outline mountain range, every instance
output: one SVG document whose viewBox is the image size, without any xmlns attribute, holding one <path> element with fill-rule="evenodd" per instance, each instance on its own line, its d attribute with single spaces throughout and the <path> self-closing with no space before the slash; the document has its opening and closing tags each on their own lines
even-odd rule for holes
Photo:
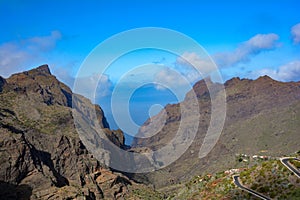
<svg viewBox="0 0 300 200">
<path fill-rule="evenodd" d="M 217 143 L 212 150 L 205 158 L 199 159 L 199 151 L 211 120 L 211 103 L 209 91 L 206 84 L 215 84 L 218 89 L 218 83 L 212 83 L 210 79 L 197 82 L 193 87 L 200 109 L 200 114 L 198 130 L 196 136 L 188 150 L 175 162 L 163 169 L 152 173 L 146 174 L 147 179 L 159 188 L 170 184 L 188 180 L 195 175 L 200 173 L 207 172 L 212 173 L 236 167 L 236 154 L 281 156 L 299 151 L 300 136 L 299 138 L 300 122 L 300 82 L 290 82 L 286 83 L 276 81 L 267 76 L 262 76 L 255 80 L 234 78 L 225 82 L 224 85 L 226 93 L 226 118 L 222 133 Z M 167 105 L 164 110 L 152 119 L 147 120 L 140 129 L 138 135 L 147 135 L 148 126 L 156 126 L 151 123 L 162 113 L 166 113 L 166 119 L 162 129 L 152 137 L 146 138 L 135 137 L 132 147 L 146 147 L 154 150 L 165 146 L 176 134 L 182 118 L 180 110 L 182 104 L 188 105 L 192 103 L 193 99 L 190 91 L 183 102 L 177 104 Z"/>
<path fill-rule="evenodd" d="M 13 75 L 6 79 L 0 77 L 0 196 L 5 199 L 162 199 L 171 198 L 170 193 L 176 193 L 178 188 L 173 192 L 171 185 L 180 185 L 181 188 L 186 189 L 183 183 L 188 182 L 195 176 L 207 173 L 215 173 L 234 168 L 252 167 L 252 163 L 240 161 L 241 155 L 278 157 L 291 154 L 299 150 L 300 110 L 300 82 L 278 82 L 265 75 L 255 80 L 234 78 L 224 83 L 226 94 L 226 121 L 220 137 L 216 145 L 206 157 L 199 159 L 198 153 L 210 123 L 212 110 L 211 105 L 211 98 L 206 84 L 213 84 L 218 88 L 220 83 L 213 83 L 210 79 L 197 82 L 186 96 L 184 101 L 177 104 L 168 104 L 162 112 L 146 121 L 137 135 L 146 135 L 153 120 L 166 112 L 166 120 L 161 130 L 154 136 L 147 138 L 135 138 L 131 147 L 126 146 L 123 132 L 119 130 L 111 130 L 103 112 L 100 106 L 92 104 L 90 100 L 80 95 L 72 93 L 71 89 L 52 75 L 47 64 L 34 69 Z M 188 105 L 195 100 L 192 93 L 196 94 L 195 98 L 199 105 L 200 115 L 197 134 L 190 147 L 180 158 L 170 165 L 154 172 L 139 174 L 118 172 L 108 167 L 103 163 L 111 162 L 109 157 L 102 157 L 107 160 L 97 160 L 84 144 L 79 136 L 75 126 L 72 112 L 74 108 L 74 96 L 77 101 L 76 107 L 95 109 L 98 123 L 110 142 L 126 151 L 134 151 L 138 152 L 159 149 L 166 145 L 174 136 L 182 118 L 180 110 L 182 105 Z M 78 113 L 81 117 L 87 113 Z"/>
</svg>

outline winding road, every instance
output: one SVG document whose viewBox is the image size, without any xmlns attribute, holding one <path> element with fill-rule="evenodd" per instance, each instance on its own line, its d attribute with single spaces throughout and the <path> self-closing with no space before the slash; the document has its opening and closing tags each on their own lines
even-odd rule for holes
<svg viewBox="0 0 300 200">
<path fill-rule="evenodd" d="M 233 176 L 234 182 L 234 184 L 241 189 L 247 191 L 247 192 L 252 194 L 261 199 L 266 200 L 271 200 L 271 198 L 265 196 L 251 189 L 247 188 L 241 184 L 241 183 L 239 179 L 239 175 L 235 175 Z"/>
<path fill-rule="evenodd" d="M 291 160 L 295 160 L 299 162 L 300 162 L 300 159 L 289 157 L 283 157 L 285 158 L 280 158 L 281 163 L 286 167 L 292 172 L 299 178 L 300 178 L 300 171 L 288 161 Z"/>
<path fill-rule="evenodd" d="M 261 199 L 266 200 L 270 200 L 272 199 L 268 197 L 253 190 L 246 187 L 240 182 L 239 175 L 233 175 L 233 180 L 235 185 L 241 189 L 250 193 Z M 299 179 L 300 177 L 300 172 L 296 167 L 292 165 L 289 161 L 292 160 L 292 159 L 300 162 L 300 159 L 291 157 L 283 157 L 285 158 L 280 158 L 281 163 L 297 176 Z"/>
</svg>

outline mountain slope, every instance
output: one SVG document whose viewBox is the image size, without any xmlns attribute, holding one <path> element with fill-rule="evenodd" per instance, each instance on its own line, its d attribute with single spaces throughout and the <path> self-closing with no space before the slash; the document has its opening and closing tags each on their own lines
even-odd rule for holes
<svg viewBox="0 0 300 200">
<path fill-rule="evenodd" d="M 265 76 L 254 80 L 234 78 L 225 83 L 227 109 L 225 125 L 220 138 L 213 150 L 203 159 L 198 159 L 198 153 L 209 125 L 211 114 L 211 108 L 209 92 L 204 81 L 200 81 L 194 85 L 193 89 L 196 94 L 200 109 L 199 128 L 196 136 L 192 144 L 189 148 L 176 162 L 162 170 L 153 173 L 145 174 L 150 181 L 159 187 L 175 182 L 186 180 L 199 173 L 221 171 L 230 168 L 236 167 L 235 159 L 235 155 L 241 153 L 252 155 L 262 152 L 267 155 L 281 155 L 293 153 L 297 150 L 300 142 L 299 132 L 300 128 L 300 82 L 296 82 L 284 83 L 273 80 L 269 77 Z M 181 118 L 180 109 L 181 104 L 166 105 L 167 121 L 159 133 L 152 137 L 144 139 L 136 138 L 133 144 L 134 147 L 138 147 L 145 146 L 152 149 L 159 149 L 172 139 L 176 133 Z M 144 132 L 152 119 L 148 119 L 138 133 L 141 135 L 148 135 Z M 190 91 L 182 103 L 189 104 L 191 96 Z"/>
<path fill-rule="evenodd" d="M 243 185 L 257 192 L 273 199 L 300 199 L 300 180 L 293 174 L 277 159 L 274 158 L 267 161 L 255 161 L 255 165 L 253 167 L 229 170 L 212 174 L 204 174 L 196 176 L 191 180 L 184 184 L 176 185 L 176 192 L 172 191 L 167 192 L 171 199 L 184 199 L 182 200 L 191 199 L 243 199 L 260 199 L 253 195 L 238 188 L 233 182 L 233 174 L 240 174 L 240 179 Z M 241 171 L 239 172 L 232 172 L 234 171 Z M 167 190 L 168 188 L 163 189 Z"/>
<path fill-rule="evenodd" d="M 128 195 L 131 189 L 142 187 L 130 180 L 122 174 L 113 172 L 94 158 L 87 150 L 81 141 L 75 128 L 72 112 L 72 91 L 65 85 L 57 80 L 55 76 L 51 75 L 50 70 L 46 64 L 35 69 L 26 72 L 15 74 L 7 79 L 0 78 L 0 191 L 1 198 L 10 199 L 71 199 L 75 198 L 98 199 L 104 198 L 109 199 L 113 199 Z M 124 146 L 124 138 L 123 134 L 120 130 L 114 131 L 110 130 L 102 110 L 98 105 L 94 105 L 87 99 L 79 95 L 76 96 L 80 100 L 81 106 L 89 108 L 95 108 L 99 125 L 103 129 L 110 140 L 120 147 Z"/>
</svg>

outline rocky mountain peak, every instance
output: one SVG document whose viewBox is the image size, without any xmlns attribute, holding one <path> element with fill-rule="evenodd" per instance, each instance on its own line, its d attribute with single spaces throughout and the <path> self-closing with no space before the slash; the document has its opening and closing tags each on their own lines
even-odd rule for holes
<svg viewBox="0 0 300 200">
<path fill-rule="evenodd" d="M 210 77 L 207 77 L 199 81 L 193 86 L 193 90 L 197 95 L 199 97 L 205 95 L 209 93 L 207 86 L 208 85 L 214 84 L 213 83 Z"/>
<path fill-rule="evenodd" d="M 227 87 L 233 86 L 239 83 L 241 80 L 239 77 L 235 77 L 225 82 L 225 86 L 229 86 Z"/>
<path fill-rule="evenodd" d="M 276 81 L 269 76 L 267 75 L 263 75 L 265 76 L 261 76 L 256 80 L 261 81 L 272 81 L 270 82 Z"/>
<path fill-rule="evenodd" d="M 88 199 L 114 199 L 127 193 L 127 186 L 133 183 L 121 174 L 115 174 L 103 164 L 110 162 L 110 156 L 108 153 L 101 163 L 93 157 L 95 156 L 88 152 L 83 139 L 79 137 L 75 124 L 72 112 L 75 108 L 71 105 L 76 96 L 78 100 L 76 106 L 86 109 L 80 109 L 88 113 L 78 112 L 77 115 L 83 118 L 87 116 L 89 111 L 94 110 L 101 129 L 105 132 L 111 142 L 120 147 L 124 147 L 124 136 L 121 130 L 110 130 L 103 111 L 100 106 L 92 104 L 91 101 L 81 95 L 73 94 L 70 88 L 58 80 L 51 73 L 48 65 L 43 65 L 34 69 L 19 73 L 13 75 L 7 79 L 0 77 L 0 197 L 7 200 L 7 196 L 2 195 L 1 191 L 6 191 L 8 186 L 15 186 L 24 185 L 28 186 L 28 191 L 35 195 L 36 199 L 76 199 L 82 197 Z M 24 199 L 17 196 L 12 199 Z M 83 135 L 87 135 L 85 131 Z M 16 191 L 8 191 L 14 193 Z"/>
<path fill-rule="evenodd" d="M 253 85 L 257 84 L 264 85 L 268 85 L 274 83 L 279 83 L 279 82 L 266 75 L 262 76 L 261 76 L 255 80 L 248 79 L 244 78 L 242 79 L 238 77 L 235 77 L 225 82 L 225 84 L 224 84 L 226 88 L 237 87 L 239 84 L 241 87 L 241 83 L 243 85 L 249 85 L 251 83 Z"/>
<path fill-rule="evenodd" d="M 229 89 L 230 88 L 236 88 L 242 86 L 249 85 L 252 81 L 253 83 L 253 80 L 245 78 L 234 77 L 235 78 L 233 78 L 229 80 L 224 83 L 224 86 Z"/>
<path fill-rule="evenodd" d="M 15 90 L 18 94 L 23 95 L 31 99 L 32 102 L 42 101 L 48 105 L 52 105 L 56 104 L 71 107 L 72 105 L 72 93 L 71 89 L 64 84 L 58 81 L 56 77 L 52 75 L 48 66 L 49 65 L 43 65 L 34 69 L 20 73 L 14 74 L 6 80 L 8 84 L 7 90 Z"/>
<path fill-rule="evenodd" d="M 50 78 L 52 75 L 52 78 L 56 78 L 51 74 L 51 72 L 48 65 L 44 64 L 36 68 L 26 71 L 19 73 L 18 73 L 11 75 L 8 79 L 8 81 L 16 84 L 21 81 L 22 81 L 22 84 L 26 84 L 29 79 L 33 80 L 38 79 L 38 81 L 42 81 L 45 82 L 45 80 L 41 79 L 41 77 L 48 78 Z"/>
<path fill-rule="evenodd" d="M 205 77 L 205 78 L 201 80 L 194 84 L 193 89 L 186 94 L 185 101 L 188 101 L 194 98 L 194 95 L 195 93 L 197 98 L 209 99 L 210 97 L 210 95 L 214 95 L 218 93 L 222 88 L 222 86 L 220 83 L 214 82 L 211 79 L 211 77 Z"/>
<path fill-rule="evenodd" d="M 52 75 L 50 71 L 49 66 L 47 64 L 43 64 L 45 65 L 42 65 L 34 69 L 29 71 L 29 73 L 43 74 L 46 75 Z"/>
<path fill-rule="evenodd" d="M 53 80 L 54 79 L 56 79 L 56 77 L 52 75 L 50 71 L 49 66 L 45 64 L 33 69 L 19 73 L 14 74 L 10 76 L 7 80 L 8 82 L 16 84 L 23 84 L 27 85 L 33 81 L 33 80 L 37 80 L 34 82 L 38 82 L 41 84 L 48 84 L 51 82 L 47 82 L 46 79 L 49 78 Z M 58 80 L 55 81 L 58 82 Z"/>
</svg>

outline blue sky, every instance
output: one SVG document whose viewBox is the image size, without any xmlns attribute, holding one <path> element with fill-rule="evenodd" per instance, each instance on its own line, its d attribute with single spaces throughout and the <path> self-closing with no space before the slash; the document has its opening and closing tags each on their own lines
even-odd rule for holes
<svg viewBox="0 0 300 200">
<path fill-rule="evenodd" d="M 7 77 L 13 73 L 32 68 L 45 63 L 49 63 L 52 73 L 71 87 L 78 70 L 87 55 L 100 43 L 112 36 L 126 30 L 144 27 L 160 27 L 178 31 L 194 39 L 210 54 L 220 69 L 223 79 L 227 80 L 236 76 L 254 79 L 261 75 L 268 75 L 279 81 L 300 81 L 300 3 L 296 0 L 249 0 L 241 1 L 201 0 L 197 1 L 185 0 L 117 0 L 73 1 L 63 0 L 59 1 L 17 0 L 0 0 L 0 7 L 1 28 L 0 37 L 0 75 Z M 122 75 L 138 65 L 153 63 L 158 63 L 164 65 L 162 69 L 155 67 L 150 68 L 158 75 L 163 75 L 164 80 L 174 81 L 170 73 L 166 73 L 166 66 L 177 69 L 178 58 L 170 53 L 154 50 L 141 50 L 126 55 L 115 61 L 100 81 L 104 89 L 98 92 L 96 102 L 100 103 L 104 109 L 113 128 L 118 127 L 113 121 L 110 106 L 110 99 L 112 91 Z M 176 102 L 176 98 L 169 91 L 150 84 L 139 88 L 131 98 L 130 107 L 132 119 L 138 124 L 142 124 L 148 117 L 148 111 L 152 104 L 165 105 L 169 102 Z M 183 56 L 192 62 L 199 62 L 197 55 L 187 49 Z M 86 77 L 87 85 L 98 80 L 92 77 L 95 72 L 91 73 L 91 77 Z M 141 74 L 132 80 L 138 80 L 145 77 Z"/>
</svg>

